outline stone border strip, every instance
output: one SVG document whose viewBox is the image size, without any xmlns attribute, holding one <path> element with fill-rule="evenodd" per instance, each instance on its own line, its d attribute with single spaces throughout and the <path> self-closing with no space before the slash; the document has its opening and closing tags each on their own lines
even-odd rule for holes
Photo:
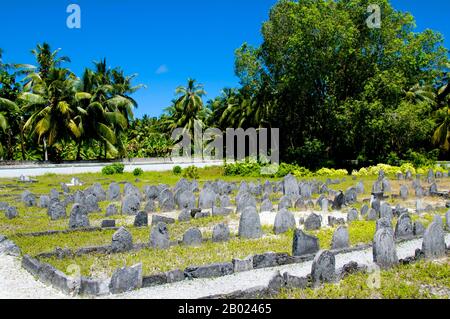
<svg viewBox="0 0 450 319">
<path fill-rule="evenodd" d="M 67 234 L 81 232 L 91 232 L 109 230 L 117 230 L 121 227 L 90 227 L 88 228 L 73 229 L 57 230 L 52 230 L 40 232 L 26 233 L 19 233 L 15 234 L 15 236 L 20 237 L 37 237 L 50 236 L 60 234 Z"/>
<path fill-rule="evenodd" d="M 183 271 L 178 269 L 162 273 L 155 274 L 148 276 L 142 276 L 142 284 L 137 288 L 143 288 L 167 284 L 185 280 L 190 280 L 198 278 L 215 278 L 230 275 L 234 273 L 241 272 L 250 271 L 254 269 L 269 268 L 291 264 L 300 263 L 313 260 L 316 254 L 300 256 L 292 256 L 287 253 L 280 253 L 268 252 L 266 253 L 252 255 L 243 260 L 238 259 L 234 259 L 230 262 L 217 263 L 199 266 L 189 266 Z M 79 280 L 73 279 L 69 277 L 49 264 L 40 262 L 37 258 L 33 258 L 28 255 L 24 255 L 22 261 L 22 267 L 45 284 L 50 285 L 68 295 L 102 296 L 111 293 L 109 285 L 111 278 L 105 279 L 99 279 L 89 278 L 81 276 Z M 230 294 L 225 295 L 211 296 L 211 298 L 253 298 L 259 294 L 270 293 L 274 284 L 271 282 L 268 287 L 259 287 L 253 288 L 248 291 L 240 291 Z M 370 248 L 373 244 L 364 244 L 347 248 L 335 250 L 329 250 L 335 255 L 365 250 Z M 99 246 L 79 249 L 86 253 L 94 251 L 108 251 L 110 246 Z M 292 276 L 284 280 L 292 280 L 292 285 L 305 282 L 304 278 L 297 278 Z M 408 238 L 396 240 L 396 244 L 408 241 L 423 238 L 420 236 L 412 236 Z M 52 256 L 57 256 L 57 252 L 48 253 Z M 58 252 L 65 254 L 64 250 Z M 149 244 L 141 244 L 143 247 Z"/>
<path fill-rule="evenodd" d="M 279 293 L 282 288 L 295 288 L 299 289 L 314 288 L 311 273 L 306 276 L 302 277 L 293 276 L 286 272 L 282 275 L 278 271 L 270 281 L 267 286 L 260 286 L 254 287 L 244 290 L 238 290 L 230 293 L 207 296 L 199 299 L 220 299 L 224 300 L 229 299 L 258 299 L 271 297 Z M 349 275 L 359 273 L 365 273 L 367 270 L 367 265 L 361 265 L 353 261 L 351 261 L 341 268 L 337 269 L 335 282 L 338 282 L 344 279 Z M 419 253 L 414 256 L 408 257 L 404 259 L 399 259 L 399 264 L 405 265 L 406 264 L 414 264 L 425 257 Z M 450 256 L 450 249 L 446 249 L 447 256 Z"/>
</svg>

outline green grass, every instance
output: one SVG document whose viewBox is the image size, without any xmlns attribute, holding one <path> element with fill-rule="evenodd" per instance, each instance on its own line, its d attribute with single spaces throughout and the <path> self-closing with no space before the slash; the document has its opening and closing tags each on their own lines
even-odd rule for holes
<svg viewBox="0 0 450 319">
<path fill-rule="evenodd" d="M 380 283 L 379 288 L 371 289 L 368 284 L 369 275 L 373 277 L 373 274 L 363 273 L 359 273 L 348 276 L 337 284 L 326 284 L 316 289 L 284 289 L 274 298 L 279 299 L 387 299 L 411 299 L 450 298 L 450 261 L 447 259 L 439 262 L 433 262 L 421 261 L 415 264 L 407 265 L 401 265 L 389 270 L 380 272 Z"/>
<path fill-rule="evenodd" d="M 233 235 L 228 243 L 215 243 L 209 242 L 197 248 L 178 246 L 165 250 L 146 249 L 130 253 L 107 255 L 90 254 L 74 258 L 57 259 L 53 258 L 46 260 L 63 271 L 70 265 L 75 264 L 79 265 L 84 275 L 100 272 L 110 274 L 117 267 L 142 262 L 146 275 L 163 271 L 195 265 L 229 261 L 233 258 L 243 258 L 249 255 L 271 251 L 291 253 L 293 232 L 275 236 L 270 226 L 263 226 L 266 237 L 256 240 L 240 240 Z M 73 176 L 67 175 L 60 178 L 51 173 L 37 178 L 39 182 L 32 184 L 21 184 L 11 179 L 0 179 L 0 201 L 5 201 L 18 208 L 19 218 L 8 220 L 0 213 L 0 234 L 9 236 L 16 242 L 23 252 L 33 256 L 59 248 L 77 249 L 83 247 L 105 245 L 110 243 L 114 230 L 104 230 L 92 232 L 76 232 L 36 237 L 17 236 L 17 234 L 53 230 L 66 230 L 68 226 L 68 218 L 52 222 L 48 217 L 46 209 L 25 207 L 20 201 L 20 195 L 26 188 L 36 195 L 48 194 L 51 188 L 60 189 L 59 182 L 69 182 Z M 98 181 L 106 191 L 110 182 L 131 182 L 142 190 L 145 185 L 167 184 L 174 186 L 180 177 L 170 172 L 146 172 L 137 178 L 131 173 L 127 173 L 105 176 L 100 173 L 75 175 L 86 184 L 71 189 L 72 193 L 79 189 L 84 189 Z M 237 222 L 238 216 L 233 214 L 227 217 L 212 217 L 194 220 L 188 223 L 177 223 L 168 226 L 171 240 L 181 239 L 185 231 L 192 226 L 202 228 L 204 238 L 211 238 L 211 227 L 221 222 Z M 375 222 L 359 221 L 349 224 L 350 244 L 370 243 L 375 233 Z M 220 179 L 230 182 L 240 183 L 244 178 L 223 176 L 223 167 L 209 167 L 199 170 L 200 175 L 199 182 L 201 187 L 205 181 Z M 366 177 L 357 180 L 347 177 L 345 182 L 338 185 L 330 185 L 329 189 L 344 190 L 362 180 L 365 187 L 365 194 L 358 196 L 359 202 L 353 206 L 360 209 L 362 199 L 369 197 L 374 177 Z M 99 226 L 102 219 L 116 219 L 116 226 L 126 226 L 133 217 L 120 215 L 107 217 L 103 214 L 109 202 L 98 203 L 102 212 L 89 214 L 91 226 Z M 127 229 L 131 232 L 135 243 L 145 243 L 149 241 L 150 227 L 136 229 L 128 224 Z M 311 233 L 319 238 L 322 249 L 329 249 L 334 229 L 326 228 Z M 420 218 L 425 226 L 433 219 L 433 213 Z M 259 180 L 257 178 L 245 178 L 247 182 Z M 272 199 L 279 198 L 281 194 L 271 194 Z M 325 176 L 312 179 L 326 181 Z M 443 215 L 446 210 L 440 210 L 436 213 Z M 234 202 L 234 193 L 230 199 Z M 70 213 L 70 205 L 66 213 Z M 119 208 L 121 203 L 115 203 Z M 413 214 L 413 219 L 419 218 Z M 266 179 L 260 179 L 262 183 Z"/>
</svg>

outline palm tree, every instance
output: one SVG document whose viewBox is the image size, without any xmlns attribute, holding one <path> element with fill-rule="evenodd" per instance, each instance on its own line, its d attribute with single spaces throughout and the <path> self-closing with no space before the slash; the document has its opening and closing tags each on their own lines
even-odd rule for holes
<svg viewBox="0 0 450 319">
<path fill-rule="evenodd" d="M 98 141 L 103 145 L 105 159 L 106 157 L 108 148 L 112 153 L 117 151 L 114 145 L 117 141 L 116 135 L 113 129 L 113 124 L 119 124 L 125 127 L 126 123 L 125 118 L 119 113 L 115 112 L 111 112 L 107 109 L 107 105 L 109 97 L 109 93 L 112 87 L 107 84 L 101 84 L 101 82 L 105 83 L 104 73 L 97 73 L 87 68 L 81 78 L 76 85 L 75 99 L 77 104 L 77 115 L 75 118 L 81 134 L 77 141 L 78 143 L 77 159 L 80 159 L 80 154 L 83 141 L 92 144 L 93 141 Z M 99 157 L 102 155 L 102 148 L 100 148 Z"/>
<path fill-rule="evenodd" d="M 58 55 L 61 50 L 60 48 L 52 52 L 50 45 L 45 42 L 42 45 L 38 44 L 36 48 L 30 52 L 35 56 L 37 66 L 25 64 L 19 64 L 15 66 L 20 69 L 22 74 L 29 75 L 33 73 L 38 73 L 42 81 L 46 82 L 49 78 L 50 73 L 52 69 L 59 68 L 63 62 L 71 62 L 70 58 L 66 56 L 58 57 Z M 33 77 L 28 77 L 26 82 L 23 87 L 28 91 L 33 85 Z"/>
<path fill-rule="evenodd" d="M 172 101 L 172 105 L 165 110 L 168 114 L 166 121 L 168 128 L 172 131 L 177 128 L 181 128 L 189 132 L 193 132 L 195 122 L 202 124 L 210 110 L 203 107 L 203 102 L 202 97 L 206 95 L 202 84 L 196 84 L 196 80 L 192 79 L 188 79 L 187 86 L 185 87 L 181 86 L 176 89 L 176 98 Z"/>
<path fill-rule="evenodd" d="M 425 102 L 428 104 L 433 106 L 436 105 L 436 96 L 435 91 L 433 87 L 428 85 L 424 86 L 420 85 L 421 84 L 417 84 L 412 87 L 406 92 L 405 93 L 406 99 L 411 102 L 416 104 L 421 102 Z"/>
<path fill-rule="evenodd" d="M 72 137 L 78 139 L 81 134 L 80 130 L 74 119 L 76 112 L 73 107 L 73 100 L 75 93 L 75 75 L 68 70 L 52 68 L 48 72 L 46 81 L 41 77 L 40 73 L 32 73 L 28 75 L 26 79 L 33 83 L 30 92 L 25 92 L 19 95 L 19 99 L 23 104 L 23 110 L 30 115 L 24 126 L 24 130 L 36 135 L 39 143 L 44 142 L 45 160 L 48 160 L 47 150 L 47 146 L 51 148 L 60 140 L 67 140 Z"/>
</svg>

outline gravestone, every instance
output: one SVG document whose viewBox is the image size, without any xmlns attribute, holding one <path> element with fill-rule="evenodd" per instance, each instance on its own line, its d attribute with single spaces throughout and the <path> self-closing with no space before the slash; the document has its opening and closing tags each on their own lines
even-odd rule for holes
<svg viewBox="0 0 450 319">
<path fill-rule="evenodd" d="M 364 185 L 362 181 L 360 181 L 356 186 L 356 190 L 358 194 L 363 194 L 365 191 Z"/>
<path fill-rule="evenodd" d="M 70 190 L 66 183 L 61 182 L 60 184 L 61 190 L 62 188 L 63 193 L 70 193 Z"/>
<path fill-rule="evenodd" d="M 83 204 L 85 203 L 85 194 L 81 191 L 79 190 L 75 192 L 74 197 L 74 203 Z M 52 200 L 56 198 L 55 197 L 50 196 L 51 201 Z"/>
<path fill-rule="evenodd" d="M 140 202 L 141 198 L 141 194 L 140 191 L 137 187 L 130 183 L 125 183 L 124 188 L 123 194 L 125 197 L 131 195 L 135 195 L 139 200 Z"/>
<path fill-rule="evenodd" d="M 254 197 L 251 194 L 247 193 L 243 193 L 241 196 L 237 197 L 236 202 L 237 209 L 237 213 L 243 212 L 247 207 L 252 207 L 256 209 L 256 201 Z"/>
<path fill-rule="evenodd" d="M 135 217 L 134 223 L 134 227 L 144 227 L 148 226 L 148 216 L 147 212 L 143 211 L 140 211 Z"/>
<path fill-rule="evenodd" d="M 348 188 L 350 189 L 347 189 L 344 196 L 345 196 L 345 202 L 347 205 L 351 205 L 357 202 L 357 193 L 356 188 L 352 187 Z"/>
<path fill-rule="evenodd" d="M 321 227 L 322 220 L 321 216 L 318 215 L 314 213 L 311 213 L 306 219 L 304 225 L 306 230 L 319 230 Z"/>
<path fill-rule="evenodd" d="M 154 200 L 158 199 L 159 191 L 157 187 L 155 186 L 145 186 L 144 189 L 145 200 Z"/>
<path fill-rule="evenodd" d="M 327 213 L 328 212 L 329 202 L 327 198 L 324 198 L 320 203 L 322 204 L 320 205 L 323 213 Z"/>
<path fill-rule="evenodd" d="M 442 226 L 439 222 L 433 221 L 426 230 L 423 237 L 422 251 L 427 259 L 435 259 L 443 257 L 446 255 L 446 250 L 445 235 Z"/>
<path fill-rule="evenodd" d="M 298 183 L 295 177 L 290 174 L 287 174 L 283 179 L 283 185 L 284 195 L 299 195 L 300 190 L 299 189 Z"/>
<path fill-rule="evenodd" d="M 69 224 L 69 228 L 72 229 L 81 228 L 85 228 L 90 226 L 88 215 L 88 211 L 84 205 L 77 204 L 73 204 L 70 214 Z"/>
<path fill-rule="evenodd" d="M 12 206 L 11 206 L 7 208 L 5 212 L 5 217 L 10 220 L 18 217 L 18 215 L 17 208 Z"/>
<path fill-rule="evenodd" d="M 263 185 L 263 192 L 269 194 L 271 194 L 273 192 L 273 188 L 271 183 L 270 182 L 266 180 Z"/>
<path fill-rule="evenodd" d="M 59 200 L 59 192 L 55 189 L 51 189 L 50 192 L 50 198 L 51 200 L 55 199 Z"/>
<path fill-rule="evenodd" d="M 118 213 L 118 209 L 116 205 L 114 204 L 109 204 L 106 209 L 106 215 L 107 217 L 115 215 L 119 214 Z"/>
<path fill-rule="evenodd" d="M 447 217 L 445 217 L 446 221 L 446 226 L 447 230 L 449 230 L 450 232 L 450 210 L 448 211 L 447 211 L 445 216 Z"/>
<path fill-rule="evenodd" d="M 166 224 L 162 222 L 160 222 L 155 226 L 153 227 L 150 236 L 150 245 L 152 248 L 161 249 L 168 249 L 170 246 L 170 242 L 168 229 Z"/>
<path fill-rule="evenodd" d="M 373 199 L 371 203 L 371 208 L 373 208 L 378 214 L 380 211 L 380 209 L 381 203 L 379 199 Z"/>
<path fill-rule="evenodd" d="M 398 219 L 395 230 L 395 238 L 403 239 L 408 238 L 414 236 L 414 229 L 411 217 L 407 213 L 403 213 Z"/>
<path fill-rule="evenodd" d="M 261 207 L 261 212 L 272 212 L 273 210 L 273 206 L 272 202 L 268 199 L 266 199 L 262 202 Z"/>
<path fill-rule="evenodd" d="M 150 199 L 145 203 L 144 210 L 147 213 L 155 213 L 156 211 L 156 205 L 154 201 Z"/>
<path fill-rule="evenodd" d="M 299 211 L 306 211 L 307 209 L 307 207 L 303 199 L 301 198 L 299 198 L 295 203 L 295 208 Z"/>
<path fill-rule="evenodd" d="M 118 201 L 121 199 L 120 186 L 118 183 L 113 182 L 109 184 L 108 191 L 108 200 L 113 201 Z"/>
<path fill-rule="evenodd" d="M 124 228 L 125 227 L 121 227 L 113 234 L 112 239 L 111 248 L 112 252 L 117 253 L 121 252 L 130 251 L 133 247 L 133 241 L 131 233 Z"/>
<path fill-rule="evenodd" d="M 388 218 L 380 218 L 377 220 L 376 227 L 376 231 L 383 229 L 387 229 L 394 234 L 392 224 L 392 220 Z"/>
<path fill-rule="evenodd" d="M 335 231 L 332 238 L 332 243 L 331 248 L 334 250 L 338 249 L 347 248 L 349 247 L 349 237 L 348 228 L 344 226 L 339 226 Z"/>
<path fill-rule="evenodd" d="M 315 257 L 312 264 L 311 274 L 314 286 L 316 286 L 322 283 L 330 282 L 334 281 L 336 276 L 335 271 L 335 257 L 333 253 L 329 251 L 319 251 Z"/>
<path fill-rule="evenodd" d="M 368 214 L 369 210 L 369 208 L 367 204 L 364 204 L 361 208 L 361 216 L 364 217 Z"/>
<path fill-rule="evenodd" d="M 378 218 L 378 214 L 375 209 L 371 208 L 370 208 L 367 214 L 366 220 L 371 221 L 376 221 Z"/>
<path fill-rule="evenodd" d="M 224 208 L 226 207 L 230 207 L 231 205 L 231 201 L 229 196 L 227 195 L 224 195 L 220 196 L 220 206 Z"/>
<path fill-rule="evenodd" d="M 353 208 L 347 213 L 347 222 L 350 223 L 354 221 L 360 220 L 359 219 L 359 215 L 357 209 Z"/>
<path fill-rule="evenodd" d="M 292 207 L 292 203 L 290 198 L 286 195 L 280 198 L 278 205 L 278 210 L 291 208 Z"/>
<path fill-rule="evenodd" d="M 22 202 L 24 203 L 26 207 L 29 207 L 36 206 L 36 199 L 35 195 L 30 192 L 30 191 L 27 190 L 22 193 L 21 198 Z"/>
<path fill-rule="evenodd" d="M 39 202 L 39 207 L 42 208 L 48 208 L 50 204 L 50 197 L 47 195 L 42 195 L 41 197 L 40 195 Z"/>
<path fill-rule="evenodd" d="M 238 234 L 240 238 L 250 239 L 254 239 L 259 238 L 263 235 L 262 232 L 259 214 L 257 213 L 256 208 L 252 207 L 248 207 L 243 210 L 240 218 Z"/>
<path fill-rule="evenodd" d="M 160 208 L 161 212 L 167 212 L 174 211 L 176 207 L 175 204 L 175 202 L 173 194 L 170 191 L 165 193 L 168 195 L 160 196 L 163 198 L 160 198 Z M 171 193 L 170 194 L 170 195 L 167 194 Z"/>
<path fill-rule="evenodd" d="M 393 211 L 391 206 L 387 203 L 382 203 L 380 207 L 380 218 L 384 218 L 393 219 Z"/>
<path fill-rule="evenodd" d="M 229 240 L 230 236 L 230 232 L 229 228 L 226 224 L 222 223 L 221 223 L 214 226 L 212 234 L 212 241 L 215 242 L 224 242 Z"/>
<path fill-rule="evenodd" d="M 387 269 L 394 266 L 398 264 L 398 260 L 394 238 L 392 230 L 390 230 L 387 228 L 381 228 L 376 232 L 373 243 L 373 260 L 379 267 L 383 269 Z"/>
<path fill-rule="evenodd" d="M 127 215 L 135 215 L 139 212 L 140 208 L 140 201 L 139 197 L 135 194 L 131 194 L 125 196 L 122 201 L 122 205 L 121 210 L 122 214 Z"/>
<path fill-rule="evenodd" d="M 438 192 L 437 184 L 436 183 L 432 183 L 429 189 L 430 194 L 433 195 L 437 194 Z"/>
<path fill-rule="evenodd" d="M 183 242 L 184 245 L 191 246 L 200 246 L 202 242 L 202 234 L 200 230 L 198 228 L 194 227 L 189 229 L 184 233 L 182 242 Z"/>
<path fill-rule="evenodd" d="M 84 205 L 89 213 L 94 212 L 99 212 L 101 211 L 98 204 L 98 200 L 96 195 L 94 194 L 90 194 L 86 196 Z"/>
<path fill-rule="evenodd" d="M 281 209 L 277 214 L 275 218 L 273 231 L 276 235 L 287 232 L 288 230 L 293 229 L 295 228 L 296 224 L 296 222 L 293 214 L 286 209 Z"/>
<path fill-rule="evenodd" d="M 204 187 L 200 193 L 199 196 L 199 200 L 198 207 L 202 209 L 211 209 L 215 203 L 217 196 L 215 192 L 211 189 L 207 188 Z"/>
<path fill-rule="evenodd" d="M 191 218 L 191 213 L 190 209 L 185 209 L 179 214 L 178 218 L 178 221 L 181 222 L 188 222 L 190 221 L 192 217 Z"/>
<path fill-rule="evenodd" d="M 183 190 L 179 196 L 178 203 L 179 209 L 190 209 L 195 208 L 196 200 L 195 194 L 189 190 Z"/>
<path fill-rule="evenodd" d="M 412 172 L 409 170 L 407 170 L 405 176 L 406 179 L 411 180 L 413 177 Z"/>
<path fill-rule="evenodd" d="M 318 238 L 309 235 L 305 233 L 300 229 L 296 229 L 294 233 L 292 256 L 302 256 L 317 253 L 320 249 L 319 242 Z"/>
<path fill-rule="evenodd" d="M 106 193 L 103 189 L 100 183 L 95 183 L 85 191 L 86 195 L 91 194 L 95 195 L 97 199 L 99 202 L 107 200 L 106 199 Z"/>
<path fill-rule="evenodd" d="M 400 190 L 400 196 L 402 200 L 406 200 L 408 198 L 409 192 L 408 187 L 405 185 L 401 185 Z"/>
<path fill-rule="evenodd" d="M 116 221 L 114 220 L 102 220 L 101 224 L 101 228 L 112 228 L 116 227 Z"/>
<path fill-rule="evenodd" d="M 343 205 L 345 204 L 345 196 L 343 192 L 342 191 L 338 191 L 340 192 L 335 196 L 332 206 L 332 209 L 335 210 L 341 210 Z"/>
<path fill-rule="evenodd" d="M 48 209 L 47 213 L 51 220 L 55 220 L 62 219 L 66 218 L 66 207 L 61 203 L 57 201 L 54 201 L 53 203 L 52 201 Z"/>
<path fill-rule="evenodd" d="M 112 294 L 118 294 L 127 292 L 132 291 L 138 289 L 142 287 L 143 278 L 142 273 L 142 264 L 138 264 L 128 268 L 127 267 L 119 268 L 113 273 L 109 286 L 109 289 Z"/>
<path fill-rule="evenodd" d="M 422 236 L 425 232 L 425 228 L 424 226 L 421 222 L 417 221 L 415 222 L 414 223 L 414 235 L 417 236 Z"/>
</svg>

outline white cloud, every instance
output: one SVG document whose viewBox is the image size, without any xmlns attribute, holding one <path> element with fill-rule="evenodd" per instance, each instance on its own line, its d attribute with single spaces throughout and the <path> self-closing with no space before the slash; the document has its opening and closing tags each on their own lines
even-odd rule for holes
<svg viewBox="0 0 450 319">
<path fill-rule="evenodd" d="M 155 72 L 157 75 L 164 74 L 169 72 L 169 70 L 167 66 L 168 65 L 162 64 L 164 65 L 159 66 L 157 70 Z"/>
</svg>

